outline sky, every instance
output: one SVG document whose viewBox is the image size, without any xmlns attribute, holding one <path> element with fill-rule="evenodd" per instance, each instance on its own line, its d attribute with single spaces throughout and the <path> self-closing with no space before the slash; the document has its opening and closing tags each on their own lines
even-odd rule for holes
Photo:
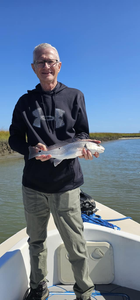
<svg viewBox="0 0 140 300">
<path fill-rule="evenodd" d="M 24 94 L 27 90 L 32 89 L 39 83 L 38 79 L 31 69 L 32 53 L 35 46 L 44 42 L 49 43 L 57 48 L 62 62 L 62 67 L 57 80 L 68 86 L 76 88 L 80 90 L 84 93 L 89 124 L 90 132 L 107 132 L 130 133 L 140 133 L 140 0 L 50 0 L 26 0 L 22 1 L 0 0 L 0 53 L 1 57 L 0 70 L 0 130 L 8 130 L 11 122 L 13 109 L 20 96 Z"/>
</svg>

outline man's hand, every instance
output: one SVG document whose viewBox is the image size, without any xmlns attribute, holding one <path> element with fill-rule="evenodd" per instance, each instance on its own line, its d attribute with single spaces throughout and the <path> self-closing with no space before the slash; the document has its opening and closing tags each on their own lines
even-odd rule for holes
<svg viewBox="0 0 140 300">
<path fill-rule="evenodd" d="M 49 160 L 52 156 L 51 155 L 47 155 L 43 154 L 43 155 L 38 156 L 37 155 L 36 160 L 41 160 L 43 162 Z M 38 148 L 44 151 L 47 151 L 48 150 L 46 146 L 44 144 L 40 143 L 39 143 L 35 146 Z"/>
<path fill-rule="evenodd" d="M 79 157 L 79 158 L 83 158 L 87 160 L 92 160 L 93 158 L 94 155 L 97 159 L 99 157 L 99 153 L 97 152 L 96 152 L 92 155 L 91 151 L 90 150 L 86 150 L 84 147 L 83 150 L 82 154 L 84 155 L 80 156 Z M 94 142 L 98 144 L 102 142 L 98 140 L 91 140 Z"/>
</svg>

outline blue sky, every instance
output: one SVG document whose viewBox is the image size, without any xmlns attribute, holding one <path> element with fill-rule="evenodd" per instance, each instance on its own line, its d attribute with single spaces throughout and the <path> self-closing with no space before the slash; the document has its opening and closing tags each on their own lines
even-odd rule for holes
<svg viewBox="0 0 140 300">
<path fill-rule="evenodd" d="M 0 51 L 1 55 L 0 90 L 0 129 L 7 130 L 11 122 L 12 112 L 19 97 L 29 89 L 33 89 L 36 84 L 38 84 L 38 79 L 31 69 L 32 55 L 34 47 L 40 43 L 46 42 L 51 44 L 57 48 L 62 62 L 62 68 L 59 74 L 58 80 L 69 86 L 80 89 L 85 94 L 86 105 L 90 128 L 90 132 L 140 132 L 140 0 L 46 0 L 32 0 L 16 1 L 6 0 L 0 2 Z"/>
</svg>

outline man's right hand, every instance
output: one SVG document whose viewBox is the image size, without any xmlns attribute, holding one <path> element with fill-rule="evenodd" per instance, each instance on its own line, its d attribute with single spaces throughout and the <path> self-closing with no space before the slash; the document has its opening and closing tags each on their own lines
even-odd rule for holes
<svg viewBox="0 0 140 300">
<path fill-rule="evenodd" d="M 37 155 L 36 160 L 41 160 L 43 162 L 48 160 L 53 157 L 51 155 L 47 155 L 43 154 L 43 155 L 38 156 Z M 44 151 L 47 151 L 48 150 L 46 146 L 47 145 L 41 144 L 43 143 L 39 143 L 35 146 L 38 148 Z"/>
</svg>

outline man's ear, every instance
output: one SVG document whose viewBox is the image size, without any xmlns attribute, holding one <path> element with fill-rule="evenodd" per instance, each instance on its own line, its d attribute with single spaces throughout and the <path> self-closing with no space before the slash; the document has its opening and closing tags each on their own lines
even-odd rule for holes
<svg viewBox="0 0 140 300">
<path fill-rule="evenodd" d="M 60 72 L 62 64 L 62 62 L 59 62 L 58 68 L 58 72 Z"/>
<path fill-rule="evenodd" d="M 34 72 L 36 73 L 35 68 L 35 67 L 34 63 L 31 63 L 31 66 Z"/>
</svg>

